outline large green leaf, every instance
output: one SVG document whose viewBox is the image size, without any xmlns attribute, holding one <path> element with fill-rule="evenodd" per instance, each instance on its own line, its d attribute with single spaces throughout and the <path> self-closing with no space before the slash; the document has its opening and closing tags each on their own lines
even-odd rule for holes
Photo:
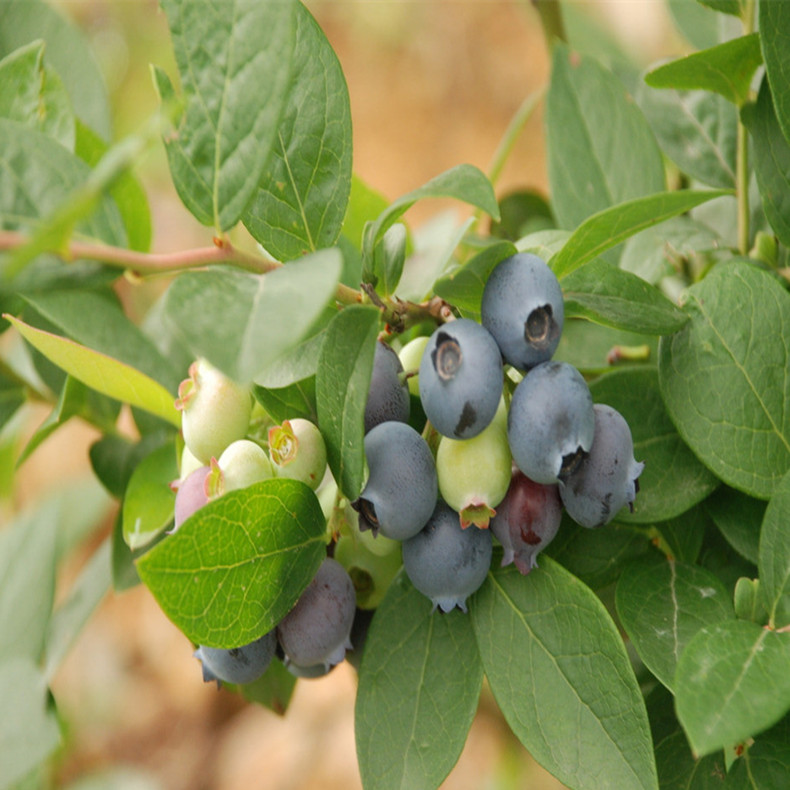
<svg viewBox="0 0 790 790">
<path fill-rule="evenodd" d="M 760 38 L 767 76 L 773 94 L 777 117 L 786 140 L 790 142 L 790 5 L 780 0 L 763 0 L 759 5 L 759 16 Z"/>
<path fill-rule="evenodd" d="M 290 0 L 161 0 L 167 16 L 181 80 L 185 110 L 178 126 L 178 135 L 165 140 L 173 182 L 184 204 L 200 222 L 223 231 L 235 225 L 255 193 L 274 146 L 290 82 L 295 36 L 295 3 Z M 166 99 L 169 89 L 162 71 L 156 74 L 160 92 Z"/>
<path fill-rule="evenodd" d="M 618 79 L 593 59 L 580 57 L 561 44 L 554 46 L 551 82 L 546 101 L 546 127 L 548 170 L 554 212 L 561 228 L 573 229 L 590 216 L 607 208 L 636 198 L 660 192 L 664 187 L 664 171 L 660 151 L 645 119 Z"/>
<path fill-rule="evenodd" d="M 539 568 L 524 578 L 511 566 L 493 571 L 470 602 L 470 614 L 489 685 L 510 727 L 536 760 L 562 782 L 577 790 L 611 788 L 658 788 L 650 732 L 644 702 L 619 633 L 600 600 L 584 585 L 549 558 L 542 558 Z"/>
<path fill-rule="evenodd" d="M 735 617 L 729 594 L 722 583 L 711 573 L 697 566 L 664 559 L 636 562 L 626 567 L 619 579 L 616 590 L 617 613 L 628 635 L 642 660 L 649 669 L 667 688 L 672 689 L 677 662 L 685 646 L 702 627 Z"/>
<path fill-rule="evenodd" d="M 775 632 L 743 620 L 730 620 L 702 628 L 689 642 L 678 661 L 675 684 L 677 714 L 695 754 L 704 755 L 754 736 L 777 722 L 790 708 L 790 674 L 786 671 L 790 660 L 790 634 Z"/>
<path fill-rule="evenodd" d="M 405 574 L 401 573 L 393 583 L 375 614 L 367 639 L 360 672 L 355 712 L 355 728 L 359 766 L 364 786 L 381 790 L 428 790 L 439 786 L 459 757 L 476 711 L 482 682 L 482 669 L 469 616 L 457 610 L 445 615 L 433 611 L 430 601 L 412 586 Z"/>
<path fill-rule="evenodd" d="M 75 138 L 75 121 L 67 93 L 57 73 L 44 64 L 44 42 L 39 39 L 21 47 L 0 60 L 0 117 L 18 121 L 29 127 L 42 132 L 70 150 L 74 150 Z"/>
<path fill-rule="evenodd" d="M 659 370 L 661 391 L 669 413 L 681 436 L 698 457 L 719 477 L 733 487 L 758 498 L 769 498 L 790 465 L 790 411 L 785 407 L 790 400 L 790 379 L 787 375 L 790 340 L 790 295 L 767 273 L 747 263 L 737 262 L 717 265 L 704 280 L 688 289 L 685 308 L 691 320 L 676 334 L 661 340 Z"/>
<path fill-rule="evenodd" d="M 618 410 L 629 424 L 634 442 L 634 453 L 637 460 L 646 463 L 639 480 L 640 487 L 633 514 L 624 509 L 617 518 L 624 522 L 648 523 L 666 520 L 680 515 L 709 495 L 718 484 L 718 480 L 694 455 L 679 435 L 668 415 L 661 397 L 657 372 L 654 367 L 631 367 L 612 371 L 591 382 L 590 389 L 595 403 L 604 403 Z"/>
<path fill-rule="evenodd" d="M 292 69 L 283 116 L 277 130 L 272 157 L 252 202 L 243 215 L 243 221 L 250 232 L 272 256 L 281 261 L 291 260 L 311 251 L 331 246 L 338 238 L 346 211 L 351 183 L 352 150 L 350 105 L 347 87 L 340 63 L 321 29 L 306 8 L 299 2 L 296 14 L 296 37 Z"/>
<path fill-rule="evenodd" d="M 93 50 L 83 32 L 68 18 L 43 0 L 4 0 L 0 5 L 0 56 L 4 56 L 21 46 L 37 40 L 44 40 L 46 45 L 46 58 L 64 82 L 77 116 L 105 139 L 111 138 L 111 125 L 110 110 L 105 81 Z"/>
<path fill-rule="evenodd" d="M 679 91 L 670 89 L 656 90 L 645 87 L 637 93 L 637 99 L 654 132 L 663 151 L 684 173 L 710 186 L 731 189 L 735 187 L 737 109 L 723 97 L 706 91 Z"/>
<path fill-rule="evenodd" d="M 565 315 L 581 317 L 610 326 L 648 334 L 669 334 L 679 329 L 687 320 L 686 315 L 655 287 L 639 277 L 599 259 L 591 262 L 563 279 L 562 284 L 565 306 Z"/>
<path fill-rule="evenodd" d="M 335 292 L 342 265 L 337 249 L 326 249 L 290 263 L 264 275 L 256 275 L 230 270 L 217 270 L 183 274 L 173 282 L 167 293 L 166 314 L 173 330 L 196 356 L 204 357 L 230 377 L 241 382 L 250 382 L 269 365 L 304 338 Z"/>
<path fill-rule="evenodd" d="M 760 591 L 770 616 L 770 623 L 779 628 L 790 625 L 790 531 L 787 526 L 790 522 L 790 473 L 788 473 L 776 489 L 768 504 L 765 514 L 760 535 L 759 552 Z"/>
<path fill-rule="evenodd" d="M 748 99 L 751 81 L 757 68 L 762 64 L 763 57 L 760 46 L 760 34 L 754 33 L 724 43 L 703 51 L 694 53 L 659 67 L 646 75 L 645 82 L 653 88 L 670 88 L 680 90 L 704 90 L 717 93 L 738 106 L 742 106 Z"/>
<path fill-rule="evenodd" d="M 175 409 L 172 395 L 158 383 L 134 368 L 68 339 L 35 328 L 6 314 L 5 318 L 11 322 L 25 339 L 48 359 L 86 385 L 105 395 L 141 408 L 180 428 L 180 414 Z"/>
<path fill-rule="evenodd" d="M 364 414 L 371 378 L 376 338 L 379 327 L 379 310 L 366 306 L 352 306 L 341 311 L 328 327 L 321 351 L 316 379 L 316 395 L 319 427 L 326 442 L 328 462 L 338 486 L 349 499 L 356 499 L 361 491 L 365 466 L 364 445 Z"/>
<path fill-rule="evenodd" d="M 746 749 L 742 757 L 734 763 L 728 776 L 727 786 L 728 790 L 740 790 L 745 787 L 751 790 L 772 790 L 783 786 L 790 775 L 790 746 L 785 738 L 760 738 Z"/>
<path fill-rule="evenodd" d="M 766 507 L 766 501 L 756 499 L 726 486 L 721 486 L 714 494 L 705 501 L 704 506 L 717 527 L 732 547 L 742 556 L 756 566 L 758 560 L 760 533 Z"/>
<path fill-rule="evenodd" d="M 176 533 L 167 537 L 138 560 L 137 570 L 165 613 L 193 642 L 213 647 L 230 648 L 248 644 L 272 629 L 293 606 L 316 572 L 325 554 L 325 521 L 315 494 L 303 482 L 287 479 L 270 479 L 246 488 L 229 492 L 200 509 L 182 524 Z"/>
<path fill-rule="evenodd" d="M 714 198 L 729 194 L 725 191 L 708 190 L 704 191 L 683 190 L 672 192 L 662 192 L 624 202 L 601 211 L 588 218 L 576 229 L 560 251 L 551 259 L 550 264 L 557 277 L 561 279 L 621 242 L 645 229 L 683 213 Z"/>
<path fill-rule="evenodd" d="M 727 776 L 723 753 L 710 755 L 699 760 L 695 760 L 683 731 L 678 731 L 661 740 L 656 746 L 656 759 L 661 790 L 723 790 Z"/>
<path fill-rule="evenodd" d="M 754 169 L 766 218 L 779 239 L 785 245 L 790 245 L 790 144 L 781 129 L 774 110 L 774 103 L 768 81 L 764 79 L 759 92 L 756 104 L 745 107 L 742 115 L 754 142 Z"/>
</svg>

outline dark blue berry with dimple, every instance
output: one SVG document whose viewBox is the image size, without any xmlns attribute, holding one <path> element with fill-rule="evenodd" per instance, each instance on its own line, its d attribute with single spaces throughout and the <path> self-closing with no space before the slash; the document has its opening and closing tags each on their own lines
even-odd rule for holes
<svg viewBox="0 0 790 790">
<path fill-rule="evenodd" d="M 426 441 L 408 424 L 397 422 L 385 422 L 373 428 L 365 437 L 364 446 L 369 473 L 365 487 L 356 501 L 351 504 L 359 514 L 360 529 L 371 529 L 393 539 L 404 540 L 419 532 L 433 513 L 438 494 L 438 482 L 434 459 Z"/>
<path fill-rule="evenodd" d="M 404 371 L 397 353 L 386 343 L 377 340 L 370 385 L 366 403 L 364 420 L 366 433 L 375 426 L 386 421 L 394 421 L 407 422 L 409 418 L 410 402 L 408 387 L 403 376 Z"/>
<path fill-rule="evenodd" d="M 199 646 L 194 655 L 201 660 L 203 671 L 204 682 L 219 681 L 236 684 L 249 683 L 261 677 L 270 664 L 275 652 L 277 644 L 275 632 L 271 631 L 253 642 L 237 648 L 225 649 Z"/>
<path fill-rule="evenodd" d="M 508 438 L 514 462 L 525 475 L 536 482 L 544 484 L 557 483 L 573 471 L 589 451 L 593 441 L 595 423 L 592 399 L 588 386 L 579 371 L 568 363 L 553 360 L 538 365 L 527 373 L 514 392 L 508 414 Z"/>
<path fill-rule="evenodd" d="M 427 417 L 439 433 L 454 439 L 466 439 L 474 437 L 487 427 L 496 412 L 502 392 L 503 375 L 501 354 L 495 340 L 484 327 L 468 319 L 460 319 L 445 324 L 434 331 L 426 347 L 420 364 L 419 377 L 420 398 Z"/>
<path fill-rule="evenodd" d="M 530 253 L 519 253 L 500 262 L 490 274 L 483 292 L 481 307 L 481 323 L 494 337 L 506 362 L 523 371 L 549 360 L 555 352 L 561 336 L 564 320 L 564 305 L 562 292 L 558 279 L 542 259 Z"/>
<path fill-rule="evenodd" d="M 402 549 L 404 569 L 414 586 L 444 612 L 448 612 L 457 606 L 466 613 L 466 599 L 481 586 L 487 575 L 492 555 L 492 540 L 490 530 L 471 528 L 461 529 L 458 513 L 440 500 L 429 522 L 422 531 L 404 543 Z"/>
</svg>

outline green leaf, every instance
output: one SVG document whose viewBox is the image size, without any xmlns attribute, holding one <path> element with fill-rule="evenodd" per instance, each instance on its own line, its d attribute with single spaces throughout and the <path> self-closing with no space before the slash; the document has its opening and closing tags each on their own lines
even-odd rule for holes
<svg viewBox="0 0 790 790">
<path fill-rule="evenodd" d="M 696 563 L 703 545 L 706 530 L 711 523 L 703 503 L 688 510 L 671 519 L 656 522 L 652 526 L 665 542 L 670 556 L 681 562 Z M 715 498 L 715 494 L 707 500 Z"/>
<path fill-rule="evenodd" d="M 0 431 L 8 423 L 19 408 L 26 401 L 26 394 L 24 383 L 16 378 L 16 376 L 8 376 L 4 370 L 0 370 Z"/>
<path fill-rule="evenodd" d="M 111 541 L 106 538 L 81 570 L 80 574 L 69 590 L 67 596 L 54 612 L 49 625 L 46 644 L 46 660 L 45 675 L 50 681 L 84 626 L 110 588 L 111 582 Z"/>
<path fill-rule="evenodd" d="M 742 0 L 699 0 L 697 1 L 719 12 L 736 16 L 740 16 L 743 12 L 743 4 Z"/>
<path fill-rule="evenodd" d="M 763 57 L 760 45 L 760 34 L 754 33 L 724 43 L 703 51 L 694 53 L 666 64 L 648 73 L 644 81 L 653 88 L 672 88 L 678 90 L 704 90 L 717 93 L 738 106 L 742 106 L 748 99 L 751 81 L 757 68 L 762 64 Z"/>
<path fill-rule="evenodd" d="M 273 149 L 290 85 L 295 37 L 295 2 L 264 2 L 253 0 L 161 0 L 168 20 L 183 91 L 185 110 L 176 136 L 165 140 L 172 178 L 182 202 L 200 222 L 224 231 L 236 224 L 256 191 Z M 161 71 L 157 75 L 160 92 L 166 92 Z"/>
<path fill-rule="evenodd" d="M 484 211 L 497 220 L 499 216 L 499 209 L 491 183 L 479 169 L 469 164 L 462 164 L 440 174 L 422 186 L 398 198 L 373 221 L 365 227 L 363 242 L 363 251 L 366 259 L 371 260 L 375 248 L 388 228 L 393 224 L 412 206 L 419 200 L 427 198 L 452 198 L 463 201 Z"/>
<path fill-rule="evenodd" d="M 176 453 L 174 447 L 168 443 L 156 449 L 139 463 L 133 472 L 126 488 L 122 510 L 124 539 L 131 549 L 135 550 L 147 545 L 163 531 L 171 522 L 173 518 L 175 495 L 169 485 L 179 477 Z"/>
<path fill-rule="evenodd" d="M 365 466 L 364 445 L 364 414 L 371 378 L 376 339 L 379 327 L 379 310 L 366 306 L 350 306 L 341 311 L 329 325 L 321 350 L 316 378 L 316 395 L 319 427 L 327 445 L 328 464 L 341 491 L 351 500 L 356 499 L 361 491 Z"/>
<path fill-rule="evenodd" d="M 775 0 L 765 0 L 758 5 L 760 38 L 767 76 L 776 107 L 776 114 L 786 140 L 790 142 L 790 9 L 786 3 Z"/>
<path fill-rule="evenodd" d="M 546 261 L 550 260 L 554 255 L 560 251 L 571 235 L 570 231 L 554 229 L 547 229 L 530 233 L 526 236 L 518 240 L 516 247 L 519 252 L 530 252 L 542 258 Z"/>
<path fill-rule="evenodd" d="M 725 191 L 708 190 L 704 191 L 683 190 L 672 192 L 662 192 L 621 203 L 591 216 L 576 229 L 560 251 L 549 262 L 557 277 L 561 279 L 621 242 L 641 231 L 672 217 L 682 214 L 703 203 L 729 193 Z"/>
<path fill-rule="evenodd" d="M 760 595 L 760 579 L 752 579 L 745 577 L 740 577 L 736 583 L 733 598 L 733 603 L 736 616 L 740 619 L 751 621 L 759 625 L 768 624 L 769 614 Z"/>
<path fill-rule="evenodd" d="M 548 170 L 554 213 L 561 228 L 574 229 L 588 217 L 609 207 L 664 190 L 664 170 L 660 151 L 645 119 L 618 79 L 593 59 L 580 57 L 558 43 L 554 48 L 551 81 L 546 101 L 546 127 Z"/>
<path fill-rule="evenodd" d="M 363 278 L 377 284 L 377 289 L 380 294 L 386 296 L 394 294 L 403 273 L 408 239 L 408 232 L 406 226 L 401 223 L 396 223 L 388 228 L 375 248 L 373 254 L 372 276 L 368 278 L 367 273 L 363 274 Z"/>
<path fill-rule="evenodd" d="M 754 736 L 777 722 L 790 708 L 790 674 L 786 671 L 790 658 L 790 635 L 773 632 L 753 623 L 741 620 L 732 620 L 702 628 L 692 639 L 678 660 L 675 687 L 677 714 L 695 754 L 704 755 Z"/>
<path fill-rule="evenodd" d="M 726 16 L 719 14 L 697 2 L 689 2 L 689 0 L 667 0 L 667 4 L 676 25 L 682 34 L 693 47 L 700 50 L 708 49 L 723 41 L 739 36 L 742 32 L 742 23 L 731 16 Z"/>
<path fill-rule="evenodd" d="M 254 396 L 268 414 L 277 422 L 301 417 L 315 423 L 317 422 L 317 411 L 315 393 L 315 377 L 311 377 L 282 388 L 266 388 L 256 385 L 252 388 Z"/>
<path fill-rule="evenodd" d="M 713 574 L 697 566 L 669 560 L 636 561 L 625 568 L 619 579 L 616 590 L 617 613 L 638 654 L 647 667 L 668 689 L 672 690 L 677 663 L 686 645 L 703 626 L 734 618 L 733 606 L 726 588 Z"/>
<path fill-rule="evenodd" d="M 662 401 L 656 368 L 651 367 L 631 367 L 612 371 L 592 382 L 590 388 L 594 402 L 606 404 L 618 410 L 626 420 L 632 432 L 635 459 L 646 464 L 639 481 L 640 487 L 633 514 L 624 509 L 618 516 L 618 520 L 628 523 L 648 523 L 666 520 L 680 515 L 709 495 L 718 484 L 717 480 L 694 455 L 675 429 Z"/>
<path fill-rule="evenodd" d="M 769 498 L 790 465 L 790 413 L 785 406 L 790 400 L 790 380 L 787 376 L 790 329 L 790 295 L 768 274 L 745 262 L 718 264 L 703 281 L 689 288 L 684 308 L 692 319 L 676 334 L 661 340 L 659 366 L 661 392 L 668 411 L 681 436 L 699 458 L 727 484 L 757 498 Z"/>
<path fill-rule="evenodd" d="M 253 236 L 278 261 L 292 260 L 310 251 L 332 246 L 338 238 L 346 211 L 351 183 L 352 148 L 350 103 L 345 79 L 338 59 L 320 27 L 302 4 L 297 2 L 295 44 L 292 69 L 282 118 L 277 129 L 272 159 L 266 169 L 252 202 L 243 215 L 244 224 Z"/>
<path fill-rule="evenodd" d="M 361 252 L 364 230 L 367 223 L 374 220 L 387 209 L 389 202 L 382 194 L 375 190 L 362 180 L 357 174 L 352 173 L 350 194 L 345 217 L 343 223 L 343 236 L 347 238 L 356 250 Z M 346 283 L 350 285 L 358 285 L 358 281 L 354 283 Z"/>
<path fill-rule="evenodd" d="M 111 135 L 111 115 L 104 77 L 87 37 L 70 19 L 42 0 L 5 0 L 2 4 L 2 23 L 0 27 L 0 56 L 4 56 L 23 45 L 43 39 L 46 45 L 46 57 L 65 85 L 76 113 L 81 120 L 107 140 Z"/>
<path fill-rule="evenodd" d="M 255 681 L 237 686 L 236 687 L 239 692 L 246 700 L 265 706 L 280 715 L 284 715 L 290 702 L 297 679 L 279 660 L 274 660 L 262 677 Z"/>
<path fill-rule="evenodd" d="M 648 334 L 668 334 L 678 330 L 687 320 L 685 314 L 671 302 L 655 287 L 635 275 L 618 268 L 600 259 L 591 262 L 567 276 L 562 283 L 566 315 L 581 317 L 610 326 Z"/>
<path fill-rule="evenodd" d="M 16 50 L 0 61 L 0 117 L 16 121 L 45 134 L 70 150 L 74 150 L 75 136 L 75 121 L 67 93 L 57 73 L 44 64 L 45 43 L 39 39 Z"/>
<path fill-rule="evenodd" d="M 6 314 L 5 318 L 12 323 L 27 341 L 51 361 L 83 383 L 101 393 L 141 408 L 180 428 L 180 414 L 175 409 L 172 395 L 158 383 L 139 371 L 114 359 L 65 338 L 39 330 Z"/>
<path fill-rule="evenodd" d="M 438 787 L 457 761 L 476 712 L 483 674 L 469 616 L 457 610 L 444 615 L 433 611 L 430 601 L 412 586 L 405 574 L 400 573 L 377 610 L 370 629 L 360 670 L 355 712 L 355 725 L 357 752 L 363 785 L 379 790 Z"/>
<path fill-rule="evenodd" d="M 767 790 L 782 787 L 790 773 L 790 750 L 786 740 L 768 737 L 759 739 L 745 750 L 743 756 L 734 763 L 727 778 L 727 789 L 736 790 L 747 788 L 758 790 Z"/>
<path fill-rule="evenodd" d="M 658 788 L 650 733 L 644 702 L 619 633 L 602 603 L 588 588 L 549 558 L 543 558 L 539 567 L 524 578 L 511 566 L 494 570 L 470 602 L 470 612 L 482 661 L 492 692 L 511 729 L 536 760 L 562 782 L 578 790 L 603 787 Z"/>
<path fill-rule="evenodd" d="M 167 293 L 166 314 L 172 329 L 196 357 L 204 357 L 230 377 L 240 382 L 251 382 L 269 365 L 304 338 L 334 293 L 342 267 L 339 251 L 329 248 L 290 263 L 264 275 L 256 275 L 230 270 L 217 270 L 183 274 L 173 282 Z"/>
<path fill-rule="evenodd" d="M 758 561 L 759 545 L 761 527 L 766 509 L 766 502 L 748 496 L 726 486 L 721 486 L 716 493 L 705 501 L 704 506 L 719 530 L 731 546 L 743 557 L 756 565 Z"/>
<path fill-rule="evenodd" d="M 658 742 L 656 746 L 656 759 L 661 790 L 723 790 L 727 776 L 725 763 L 723 754 L 715 754 L 696 760 L 691 752 L 686 738 L 682 731 L 678 731 Z"/>
<path fill-rule="evenodd" d="M 60 743 L 60 731 L 56 714 L 50 707 L 48 688 L 40 671 L 29 658 L 11 658 L 0 663 L 0 694 L 3 700 L 3 715 L 0 719 L 0 788 L 10 788 L 43 761 Z"/>
<path fill-rule="evenodd" d="M 516 253 L 516 247 L 509 241 L 498 241 L 488 246 L 471 258 L 463 265 L 449 272 L 434 283 L 434 293 L 470 315 L 480 316 L 482 293 L 488 277 L 498 263 Z"/>
<path fill-rule="evenodd" d="M 123 222 L 130 249 L 145 252 L 149 251 L 151 245 L 152 231 L 151 219 L 147 196 L 142 185 L 129 169 L 118 175 L 117 179 L 112 182 L 108 190 L 120 212 Z M 109 149 L 108 145 L 90 128 L 78 121 L 76 131 L 76 154 L 91 167 L 96 167 Z"/>
<path fill-rule="evenodd" d="M 768 81 L 763 79 L 756 104 L 745 107 L 742 113 L 743 119 L 748 128 L 754 143 L 754 169 L 766 218 L 779 239 L 785 246 L 790 245 L 790 152 L 790 144 L 788 138 L 784 136 L 774 111 L 774 105 Z"/>
<path fill-rule="evenodd" d="M 723 97 L 704 91 L 656 90 L 645 88 L 638 92 L 637 101 L 648 120 L 663 151 L 683 172 L 709 186 L 721 188 L 735 188 L 737 120 L 737 109 Z"/>
<path fill-rule="evenodd" d="M 780 628 L 790 625 L 790 532 L 787 527 L 790 522 L 790 473 L 788 473 L 777 487 L 769 502 L 764 518 L 760 535 L 758 568 L 760 573 L 760 590 L 770 615 L 770 624 Z"/>
<path fill-rule="evenodd" d="M 283 478 L 266 480 L 246 488 L 229 492 L 200 509 L 182 524 L 179 529 L 140 558 L 137 563 L 138 572 L 167 616 L 195 643 L 213 647 L 230 648 L 250 643 L 272 629 L 292 607 L 315 574 L 325 554 L 325 521 L 318 501 L 308 486 L 298 481 Z"/>
<path fill-rule="evenodd" d="M 281 355 L 255 378 L 256 383 L 263 387 L 274 389 L 284 388 L 316 375 L 320 353 L 327 327 L 323 326 L 324 320 L 328 314 L 327 326 L 336 311 L 327 308 L 319 320 L 323 327 Z M 310 331 L 315 331 L 315 324 Z"/>
<path fill-rule="evenodd" d="M 25 296 L 25 300 L 52 324 L 73 340 L 137 369 L 160 383 L 174 394 L 182 377 L 160 353 L 155 345 L 126 315 L 114 295 L 106 292 L 86 291 L 72 289 L 66 292 L 52 291 Z"/>
<path fill-rule="evenodd" d="M 0 598 L 0 661 L 18 657 L 38 662 L 42 655 L 55 593 L 58 506 L 56 501 L 48 500 L 0 532 L 0 588 L 4 592 Z"/>
</svg>

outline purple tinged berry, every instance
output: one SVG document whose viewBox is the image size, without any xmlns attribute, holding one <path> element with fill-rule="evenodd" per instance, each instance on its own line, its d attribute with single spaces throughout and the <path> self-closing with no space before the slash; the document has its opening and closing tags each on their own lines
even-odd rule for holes
<svg viewBox="0 0 790 790">
<path fill-rule="evenodd" d="M 494 339 L 484 327 L 469 319 L 458 319 L 438 327 L 429 339 L 422 357 L 419 372 L 419 393 L 426 416 L 440 434 L 456 439 L 468 439 L 477 435 L 489 425 L 497 410 L 502 392 L 503 374 L 501 353 Z"/>
<path fill-rule="evenodd" d="M 597 403 L 594 407 L 595 423 L 594 439 L 589 453 L 577 469 L 564 480 L 560 486 L 561 499 L 570 517 L 582 526 L 592 528 L 602 526 L 610 522 L 624 506 L 628 506 L 632 511 L 638 488 L 638 479 L 644 467 L 644 463 L 635 461 L 632 436 L 628 424 L 619 412 L 607 405 Z"/>
<path fill-rule="evenodd" d="M 188 474 L 186 478 L 173 484 L 176 491 L 174 510 L 174 527 L 172 532 L 176 531 L 186 519 L 209 502 L 206 484 L 207 478 L 211 470 L 210 466 L 206 465 L 196 469 Z"/>
<path fill-rule="evenodd" d="M 491 532 L 487 530 L 461 528 L 458 513 L 443 502 L 439 502 L 431 518 L 421 532 L 404 542 L 402 549 L 404 569 L 415 588 L 431 600 L 435 609 L 448 612 L 457 607 L 466 612 L 466 599 L 482 585 L 489 569 L 492 553 Z"/>
<path fill-rule="evenodd" d="M 501 350 L 505 361 L 520 370 L 525 371 L 551 358 L 559 343 L 564 321 L 564 305 L 562 292 L 558 279 L 542 259 L 530 253 L 519 253 L 500 262 L 490 274 L 483 292 L 481 307 L 481 323 L 493 335 Z"/>
<path fill-rule="evenodd" d="M 490 523 L 491 531 L 505 549 L 501 566 L 513 563 L 523 576 L 537 566 L 537 556 L 556 536 L 562 517 L 562 508 L 557 485 L 545 485 L 534 482 L 515 468 L 507 494 Z"/>
<path fill-rule="evenodd" d="M 585 380 L 576 368 L 567 363 L 552 360 L 538 365 L 529 371 L 517 386 L 512 398 L 508 415 L 508 438 L 513 458 L 519 469 L 533 481 L 544 484 L 556 483 L 570 475 L 586 455 L 592 445 L 595 423 L 591 394 Z"/>
<path fill-rule="evenodd" d="M 304 591 L 294 607 L 283 619 L 277 627 L 277 636 L 285 657 L 286 664 L 293 663 L 300 667 L 311 667 L 322 664 L 326 667 L 342 662 L 346 650 L 351 648 L 349 637 L 356 606 L 356 594 L 352 580 L 342 565 L 332 558 L 325 558 L 316 575 Z"/>
<path fill-rule="evenodd" d="M 405 381 L 403 368 L 397 353 L 386 343 L 377 340 L 373 366 L 364 415 L 365 432 L 368 432 L 377 425 L 387 421 L 407 422 L 410 414 L 410 403 L 408 387 Z"/>
<path fill-rule="evenodd" d="M 200 645 L 194 654 L 202 663 L 204 682 L 216 681 L 218 686 L 223 682 L 235 684 L 243 684 L 253 682 L 263 675 L 268 668 L 275 653 L 277 643 L 274 630 L 247 645 L 230 649 L 213 648 Z"/>
</svg>

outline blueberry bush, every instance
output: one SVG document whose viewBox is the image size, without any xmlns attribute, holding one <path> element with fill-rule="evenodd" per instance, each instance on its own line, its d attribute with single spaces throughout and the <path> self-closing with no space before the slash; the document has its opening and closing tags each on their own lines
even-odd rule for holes
<svg viewBox="0 0 790 790">
<path fill-rule="evenodd" d="M 30 399 L 50 403 L 52 411 L 13 460 L 20 466 L 72 417 L 102 431 L 89 454 L 95 476 L 119 503 L 113 533 L 99 541 L 66 596 L 55 602 L 55 577 L 64 557 L 92 531 L 89 500 L 71 522 L 47 504 L 0 531 L 0 787 L 33 786 L 63 735 L 49 681 L 106 590 L 144 584 L 197 656 L 194 673 L 282 713 L 294 689 L 349 659 L 358 671 L 355 726 L 359 768 L 364 788 L 437 788 L 457 762 L 486 682 L 511 731 L 535 759 L 568 788 L 781 788 L 790 782 L 790 3 L 779 0 L 668 0 L 691 54 L 639 72 L 625 60 L 592 55 L 566 34 L 560 2 L 534 0 L 552 60 L 546 90 L 524 99 L 489 174 L 463 162 L 389 203 L 354 174 L 349 93 L 341 66 L 320 26 L 300 0 L 162 0 L 178 72 L 151 68 L 161 108 L 124 139 L 109 139 L 107 105 L 88 60 L 63 59 L 74 34 L 42 0 L 5 0 L 0 11 L 0 353 L 0 425 L 12 426 Z M 135 165 L 153 146 L 162 146 L 182 209 L 205 227 L 206 246 L 167 255 L 151 253 L 151 219 Z M 549 194 L 497 191 L 496 178 L 532 108 L 544 105 Z M 434 255 L 419 254 L 405 214 L 416 202 L 449 197 L 469 210 Z M 155 277 L 165 285 L 144 320 L 133 320 L 116 287 Z"/>
</svg>

